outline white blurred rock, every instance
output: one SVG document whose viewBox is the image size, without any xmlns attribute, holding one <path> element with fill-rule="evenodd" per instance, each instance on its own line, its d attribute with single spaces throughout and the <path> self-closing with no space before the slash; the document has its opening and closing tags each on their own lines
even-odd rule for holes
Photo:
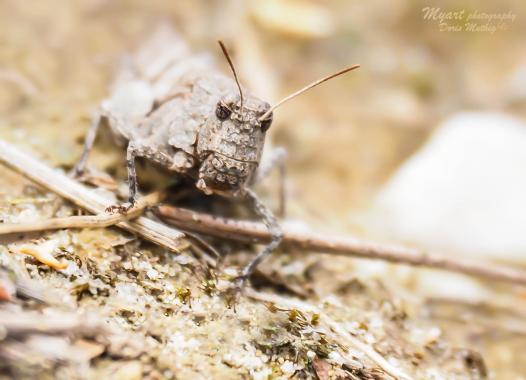
<svg viewBox="0 0 526 380">
<path fill-rule="evenodd" d="M 512 72 L 508 79 L 505 83 L 504 92 L 505 90 L 505 96 L 509 102 L 514 103 L 519 103 L 526 102 L 526 59 L 524 59 Z"/>
<path fill-rule="evenodd" d="M 387 238 L 403 242 L 412 243 L 420 247 L 454 254 L 461 253 L 472 256 L 522 261 L 526 260 L 526 124 L 520 120 L 503 114 L 483 112 L 456 114 L 440 126 L 426 144 L 396 172 L 375 200 L 371 215 L 367 223 L 369 228 Z"/>
</svg>

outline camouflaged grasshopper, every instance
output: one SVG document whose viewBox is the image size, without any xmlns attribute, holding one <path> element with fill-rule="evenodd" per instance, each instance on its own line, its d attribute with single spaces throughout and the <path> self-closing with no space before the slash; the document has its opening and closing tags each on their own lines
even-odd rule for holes
<svg viewBox="0 0 526 380">
<path fill-rule="evenodd" d="M 100 125 L 105 121 L 117 139 L 127 145 L 127 161 L 129 192 L 129 204 L 117 208 L 124 211 L 135 203 L 138 191 L 135 164 L 136 157 L 142 157 L 178 175 L 184 175 L 193 179 L 197 188 L 206 194 L 217 194 L 229 197 L 243 197 L 248 199 L 271 233 L 272 240 L 243 270 L 239 279 L 241 285 L 251 274 L 256 266 L 277 247 L 282 239 L 282 230 L 273 214 L 249 187 L 255 181 L 262 154 L 266 134 L 272 123 L 274 109 L 303 92 L 331 78 L 359 67 L 355 65 L 330 76 L 319 80 L 290 95 L 272 107 L 268 103 L 242 91 L 235 69 L 223 44 L 219 43 L 234 75 L 234 81 L 218 72 L 208 59 L 202 56 L 191 55 L 182 40 L 172 31 L 166 28 L 157 32 L 143 48 L 124 65 L 116 80 L 112 95 L 101 104 L 86 138 L 83 153 L 74 171 L 79 176 L 85 169 L 85 165 Z"/>
</svg>

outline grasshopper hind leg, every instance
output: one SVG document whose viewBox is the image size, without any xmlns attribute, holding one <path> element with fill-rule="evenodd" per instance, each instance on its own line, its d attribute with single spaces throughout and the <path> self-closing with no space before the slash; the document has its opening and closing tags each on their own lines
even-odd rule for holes
<svg viewBox="0 0 526 380">
<path fill-rule="evenodd" d="M 246 198 L 250 201 L 253 208 L 257 215 L 261 218 L 271 235 L 271 241 L 265 248 L 254 257 L 250 263 L 243 268 L 241 275 L 238 280 L 238 287 L 241 289 L 246 281 L 252 274 L 259 264 L 277 248 L 283 239 L 283 231 L 276 218 L 270 210 L 261 200 L 256 193 L 249 189 L 245 189 L 244 192 Z"/>
<path fill-rule="evenodd" d="M 278 217 L 283 218 L 286 213 L 287 190 L 286 187 L 286 165 L 287 153 L 285 149 L 281 147 L 276 147 L 269 151 L 267 156 L 264 155 L 253 181 L 254 184 L 262 182 L 265 178 L 269 176 L 272 170 L 277 169 L 278 171 L 278 208 L 277 213 Z"/>
</svg>

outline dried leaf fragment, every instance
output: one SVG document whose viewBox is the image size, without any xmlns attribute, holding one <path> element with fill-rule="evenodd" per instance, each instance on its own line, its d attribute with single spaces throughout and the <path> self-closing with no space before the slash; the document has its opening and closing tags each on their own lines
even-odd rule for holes
<svg viewBox="0 0 526 380">
<path fill-rule="evenodd" d="M 86 360 L 90 360 L 99 356 L 105 351 L 105 346 L 99 343 L 94 342 L 83 339 L 78 339 L 74 344 L 75 348 L 76 348 L 85 355 Z"/>
<path fill-rule="evenodd" d="M 15 291 L 13 284 L 2 279 L 0 279 L 0 301 L 10 302 L 14 299 L 13 298 Z"/>
<path fill-rule="evenodd" d="M 32 256 L 37 260 L 42 263 L 47 265 L 57 270 L 65 269 L 69 264 L 66 262 L 60 262 L 54 257 L 52 253 L 56 250 L 60 243 L 59 239 L 52 239 L 40 244 L 25 244 L 14 248 L 13 251 L 19 253 L 26 254 Z"/>
</svg>

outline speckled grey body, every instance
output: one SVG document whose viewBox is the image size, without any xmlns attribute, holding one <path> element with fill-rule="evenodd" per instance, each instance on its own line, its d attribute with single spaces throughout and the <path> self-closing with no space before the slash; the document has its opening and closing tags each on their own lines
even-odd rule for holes
<svg viewBox="0 0 526 380">
<path fill-rule="evenodd" d="M 260 161 L 265 139 L 265 133 L 270 125 L 271 119 L 262 122 L 257 119 L 269 109 L 269 104 L 245 93 L 242 111 L 237 88 L 231 79 L 219 73 L 211 65 L 206 69 L 190 69 L 175 83 L 165 99 L 156 94 L 154 84 L 139 80 L 118 84 L 115 93 L 102 104 L 102 113 L 114 133 L 119 139 L 132 142 L 135 156 L 144 157 L 170 170 L 190 176 L 195 179 L 198 188 L 208 194 L 230 192 L 234 193 L 251 181 Z M 135 104 L 142 98 L 142 117 L 133 113 L 138 109 L 127 111 L 120 105 L 124 103 Z M 184 60 L 180 62 L 183 70 L 186 66 Z"/>
<path fill-rule="evenodd" d="M 244 92 L 242 101 L 234 80 L 220 73 L 206 56 L 192 55 L 182 40 L 168 28 L 160 28 L 140 50 L 123 64 L 118 74 L 110 96 L 103 102 L 86 138 L 83 154 L 75 169 L 77 174 L 83 171 L 98 129 L 103 121 L 107 123 L 118 141 L 127 145 L 127 159 L 130 193 L 128 206 L 118 208 L 124 210 L 134 204 L 138 189 L 135 167 L 135 157 L 143 157 L 177 174 L 185 175 L 194 179 L 197 188 L 207 194 L 215 193 L 226 196 L 242 196 L 250 200 L 254 210 L 263 220 L 272 233 L 273 240 L 243 271 L 241 279 L 246 279 L 261 260 L 276 248 L 282 237 L 281 229 L 273 215 L 247 186 L 253 181 L 262 155 L 266 132 L 272 123 L 272 114 L 261 118 L 270 108 L 269 104 Z"/>
</svg>

